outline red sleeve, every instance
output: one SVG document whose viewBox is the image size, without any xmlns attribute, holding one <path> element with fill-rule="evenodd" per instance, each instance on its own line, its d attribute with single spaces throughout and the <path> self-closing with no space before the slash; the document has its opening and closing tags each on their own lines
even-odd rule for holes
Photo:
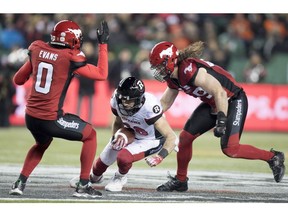
<svg viewBox="0 0 288 216">
<path fill-rule="evenodd" d="M 28 60 L 16 73 L 13 78 L 14 83 L 17 85 L 22 85 L 29 79 L 30 75 L 32 72 L 32 66 L 30 61 Z"/>
<path fill-rule="evenodd" d="M 100 80 L 106 80 L 108 76 L 108 48 L 107 50 L 108 45 L 106 44 L 99 44 L 98 46 L 99 56 L 97 66 L 96 66 L 92 64 L 87 64 L 84 66 L 77 69 L 74 73 L 79 75 L 84 76 L 91 79 Z"/>
</svg>

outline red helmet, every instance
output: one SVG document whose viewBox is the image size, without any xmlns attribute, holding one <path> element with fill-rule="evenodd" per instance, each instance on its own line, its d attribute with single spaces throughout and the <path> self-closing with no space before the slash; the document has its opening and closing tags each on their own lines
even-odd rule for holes
<svg viewBox="0 0 288 216">
<path fill-rule="evenodd" d="M 173 43 L 165 41 L 164 41 L 155 45 L 152 49 L 149 56 L 149 60 L 151 65 L 151 70 L 153 70 L 153 75 L 156 80 L 163 82 L 173 73 L 175 66 L 177 62 L 177 58 L 179 53 L 177 48 Z"/>
<path fill-rule="evenodd" d="M 58 45 L 68 47 L 72 49 L 78 49 L 81 47 L 82 43 L 82 32 L 80 28 L 75 22 L 68 20 L 62 20 L 57 23 L 54 27 L 51 33 L 51 41 L 50 43 L 54 45 Z"/>
</svg>

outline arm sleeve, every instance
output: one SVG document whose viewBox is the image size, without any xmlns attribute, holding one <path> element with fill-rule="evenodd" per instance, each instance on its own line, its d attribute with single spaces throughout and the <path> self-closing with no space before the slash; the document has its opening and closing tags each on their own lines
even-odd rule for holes
<svg viewBox="0 0 288 216">
<path fill-rule="evenodd" d="M 98 47 L 99 55 L 98 62 L 97 66 L 96 66 L 92 64 L 87 64 L 84 66 L 77 69 L 74 73 L 79 75 L 84 76 L 91 79 L 98 80 L 106 80 L 108 76 L 108 48 L 107 50 L 108 45 L 106 44 L 99 44 Z"/>
<path fill-rule="evenodd" d="M 16 73 L 13 78 L 14 83 L 17 85 L 22 85 L 29 79 L 30 75 L 32 72 L 32 66 L 30 60 L 28 60 Z"/>
</svg>

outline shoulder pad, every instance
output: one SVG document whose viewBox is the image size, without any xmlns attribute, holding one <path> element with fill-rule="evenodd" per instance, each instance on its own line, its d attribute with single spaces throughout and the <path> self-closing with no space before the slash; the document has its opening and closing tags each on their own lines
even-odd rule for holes
<svg viewBox="0 0 288 216">
<path fill-rule="evenodd" d="M 86 58 L 85 54 L 80 50 L 73 49 L 72 51 L 71 49 L 72 53 L 71 61 L 76 62 L 86 62 L 87 59 Z"/>
</svg>

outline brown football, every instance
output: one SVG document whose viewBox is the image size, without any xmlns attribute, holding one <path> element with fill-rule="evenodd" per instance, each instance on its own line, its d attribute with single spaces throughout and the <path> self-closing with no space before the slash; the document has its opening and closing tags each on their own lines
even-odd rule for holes
<svg viewBox="0 0 288 216">
<path fill-rule="evenodd" d="M 123 128 L 125 127 L 121 128 L 115 133 L 122 133 L 126 135 L 128 139 L 128 143 L 126 144 L 130 144 L 134 141 L 135 137 L 135 133 L 133 129 L 129 128 Z"/>
</svg>

